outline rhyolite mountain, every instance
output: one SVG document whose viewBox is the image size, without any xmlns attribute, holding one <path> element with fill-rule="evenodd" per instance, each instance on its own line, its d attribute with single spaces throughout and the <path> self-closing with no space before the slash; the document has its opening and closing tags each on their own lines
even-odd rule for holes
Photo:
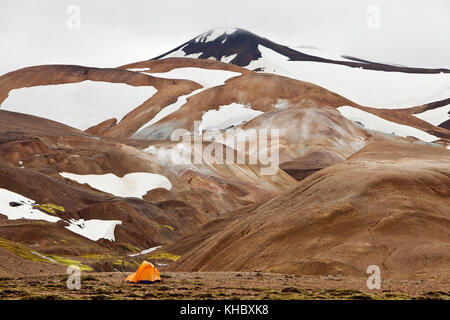
<svg viewBox="0 0 450 320">
<path fill-rule="evenodd" d="M 448 257 L 448 182 L 450 73 L 445 69 L 423 69 L 376 63 L 307 48 L 282 46 L 244 30 L 219 28 L 207 32 L 156 58 L 112 68 L 66 65 L 31 66 L 0 75 L 0 262 L 0 271 L 1 275 L 64 271 L 60 257 L 80 262 L 97 271 L 119 269 L 122 258 L 130 271 L 144 258 L 163 265 L 183 257 L 173 268 L 180 270 L 260 270 L 295 273 L 322 274 L 327 272 L 360 275 L 366 262 L 375 257 L 389 268 L 390 275 L 403 276 L 402 267 L 416 277 L 424 277 L 435 271 L 445 277 Z M 202 154 L 202 163 L 180 163 L 180 153 L 186 146 L 180 141 L 170 141 L 171 133 L 177 129 L 222 134 L 231 127 L 234 139 L 251 130 L 279 129 L 279 169 L 272 175 L 262 175 L 262 164 L 219 164 L 211 154 Z M 397 232 L 403 225 L 414 236 L 420 250 L 414 251 L 410 235 Z M 245 140 L 234 145 L 215 142 L 215 146 L 227 150 L 240 147 Z M 260 153 L 260 145 L 253 145 L 244 151 L 248 157 Z M 155 251 L 160 245 L 168 245 L 150 254 L 127 256 L 150 248 Z M 243 238 L 249 250 L 235 249 L 243 247 Z"/>
</svg>

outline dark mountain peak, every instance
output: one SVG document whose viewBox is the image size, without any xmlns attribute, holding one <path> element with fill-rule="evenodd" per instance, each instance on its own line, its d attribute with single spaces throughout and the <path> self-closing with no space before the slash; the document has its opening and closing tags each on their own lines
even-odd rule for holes
<svg viewBox="0 0 450 320">
<path fill-rule="evenodd" d="M 201 34 L 178 47 L 162 55 L 155 58 L 156 59 L 172 57 L 188 57 L 204 59 L 213 59 L 230 63 L 240 66 L 247 66 L 253 60 L 260 58 L 261 54 L 258 49 L 258 46 L 261 42 L 268 41 L 244 29 L 238 28 L 232 28 L 218 27 Z"/>
<path fill-rule="evenodd" d="M 260 46 L 267 48 L 285 57 L 290 61 L 306 61 L 328 63 L 344 65 L 351 67 L 383 71 L 413 73 L 438 73 L 440 72 L 449 73 L 450 71 L 446 69 L 436 69 L 414 68 L 396 65 L 373 62 L 348 56 L 332 59 L 303 53 L 301 48 L 298 48 L 300 51 L 287 46 L 281 45 L 270 40 L 259 36 L 249 31 L 240 28 L 218 27 L 203 33 L 170 51 L 153 59 L 158 59 L 174 57 L 185 57 L 203 59 L 212 59 L 244 67 L 248 66 L 251 62 L 260 59 L 262 56 Z M 254 71 L 265 71 L 265 68 L 260 68 Z"/>
</svg>

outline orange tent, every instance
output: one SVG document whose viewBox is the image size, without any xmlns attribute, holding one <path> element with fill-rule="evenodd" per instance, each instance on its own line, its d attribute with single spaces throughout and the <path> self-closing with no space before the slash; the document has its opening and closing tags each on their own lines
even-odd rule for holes
<svg viewBox="0 0 450 320">
<path fill-rule="evenodd" d="M 160 275 L 158 270 L 157 269 L 153 264 L 146 261 L 144 261 L 139 267 L 135 273 L 127 277 L 126 280 L 127 282 L 140 283 L 150 283 L 158 281 L 161 281 Z"/>
</svg>

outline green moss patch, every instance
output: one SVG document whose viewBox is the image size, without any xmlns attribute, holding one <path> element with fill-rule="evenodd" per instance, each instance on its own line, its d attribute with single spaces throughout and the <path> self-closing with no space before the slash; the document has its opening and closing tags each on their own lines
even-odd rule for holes
<svg viewBox="0 0 450 320">
<path fill-rule="evenodd" d="M 49 261 L 33 253 L 33 251 L 27 247 L 18 243 L 13 242 L 2 238 L 0 238 L 0 246 L 10 252 L 24 259 L 36 262 L 46 262 L 48 263 Z"/>
<path fill-rule="evenodd" d="M 154 259 L 152 260 L 164 259 L 173 261 L 177 261 L 181 256 L 172 254 L 171 253 L 160 251 L 162 252 L 157 252 L 146 256 L 146 259 Z"/>
<path fill-rule="evenodd" d="M 112 264 L 113 267 L 119 270 L 121 270 L 122 266 L 122 262 L 123 260 L 123 265 L 125 269 L 134 269 L 138 267 L 139 267 L 140 264 L 136 261 L 132 260 L 131 261 L 126 259 L 116 259 Z"/>
<path fill-rule="evenodd" d="M 59 206 L 52 203 L 46 203 L 44 204 L 37 204 L 33 206 L 33 208 L 38 209 L 39 209 L 48 213 L 55 214 L 56 214 L 59 212 L 65 212 L 65 208 L 63 206 Z"/>
<path fill-rule="evenodd" d="M 121 242 L 116 244 L 120 245 L 119 246 L 127 250 L 128 252 L 133 253 L 138 253 L 142 251 L 141 249 L 131 244 L 125 242 Z"/>
<path fill-rule="evenodd" d="M 168 230 L 173 232 L 174 230 L 174 228 L 172 226 L 164 224 L 159 224 L 155 222 L 155 223 L 157 230 L 161 232 L 161 231 Z"/>
<path fill-rule="evenodd" d="M 73 265 L 79 267 L 81 271 L 93 271 L 93 269 L 88 266 L 81 263 L 81 262 L 64 257 L 61 257 L 53 255 L 47 255 L 47 257 L 51 259 L 56 261 L 58 263 L 70 266 L 71 265 Z"/>
</svg>

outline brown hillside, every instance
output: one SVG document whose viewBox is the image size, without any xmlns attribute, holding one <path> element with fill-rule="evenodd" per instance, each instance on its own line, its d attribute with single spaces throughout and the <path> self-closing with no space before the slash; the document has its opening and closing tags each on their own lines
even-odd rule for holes
<svg viewBox="0 0 450 320">
<path fill-rule="evenodd" d="M 212 235 L 188 252 L 173 266 L 173 270 L 206 271 L 223 271 L 260 270 L 272 272 L 321 275 L 332 274 L 363 275 L 368 265 L 379 265 L 385 277 L 450 279 L 450 173 L 450 152 L 431 147 L 390 142 L 375 142 L 340 164 L 331 166 L 312 175 L 292 188 L 253 210 L 244 214 L 224 225 Z"/>
</svg>

